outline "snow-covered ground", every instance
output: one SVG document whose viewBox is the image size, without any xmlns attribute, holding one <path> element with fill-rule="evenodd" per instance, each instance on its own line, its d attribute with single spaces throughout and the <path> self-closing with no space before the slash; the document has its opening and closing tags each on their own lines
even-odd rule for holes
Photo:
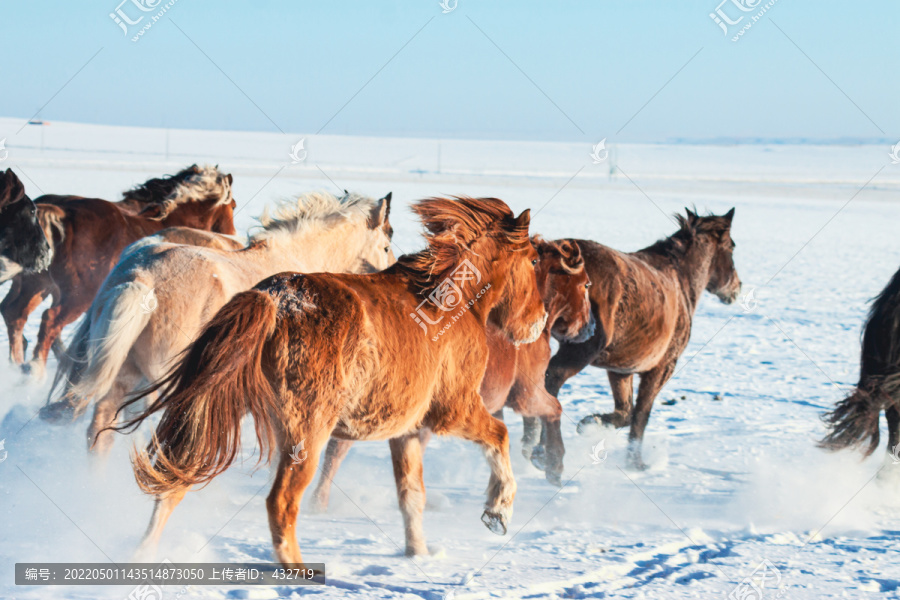
<svg viewBox="0 0 900 600">
<path fill-rule="evenodd" d="M 818 417 L 857 380 L 860 331 L 869 302 L 900 264 L 897 224 L 900 220 L 900 170 L 883 147 L 622 145 L 603 163 L 594 165 L 584 145 L 321 137 L 305 137 L 306 160 L 294 165 L 287 154 L 302 136 L 175 131 L 55 124 L 10 137 L 4 166 L 18 171 L 30 193 L 72 193 L 116 199 L 122 189 L 194 161 L 215 162 L 235 176 L 238 229 L 246 230 L 267 203 L 278 197 L 335 186 L 378 196 L 393 190 L 397 253 L 421 248 L 417 224 L 406 207 L 416 199 L 441 193 L 502 197 L 516 210 L 533 208 L 533 230 L 549 237 L 584 237 L 631 251 L 674 232 L 668 215 L 690 205 L 720 213 L 735 205 L 736 263 L 749 297 L 729 307 L 706 294 L 698 309 L 690 346 L 654 408 L 645 443 L 646 473 L 624 470 L 624 436 L 607 431 L 581 438 L 573 425 L 584 416 L 613 406 L 603 371 L 585 370 L 562 389 L 567 484 L 559 491 L 520 455 L 521 422 L 508 414 L 518 491 L 511 533 L 498 538 L 479 522 L 489 470 L 476 446 L 453 439 L 434 439 L 427 449 L 425 475 L 430 501 L 424 525 L 434 556 L 412 560 L 402 556 L 403 534 L 386 443 L 357 443 L 337 477 L 330 510 L 324 516 L 301 513 L 297 534 L 306 560 L 326 563 L 329 585 L 311 588 L 191 587 L 183 598 L 287 597 L 304 592 L 320 598 L 491 598 L 725 598 L 763 563 L 769 571 L 763 598 L 885 597 L 900 597 L 900 465 L 884 464 L 883 451 L 862 462 L 854 453 L 826 454 L 814 446 L 824 431 Z M 125 598 L 129 587 L 17 588 L 11 584 L 14 562 L 127 561 L 149 518 L 151 500 L 139 492 L 130 472 L 128 449 L 142 434 L 120 439 L 105 470 L 90 464 L 84 447 L 85 422 L 59 430 L 35 418 L 49 385 L 29 382 L 4 362 L 0 367 L 0 436 L 9 455 L 0 464 L 0 597 L 21 598 Z M 165 531 L 159 557 L 178 562 L 269 561 L 272 553 L 264 505 L 270 470 L 254 467 L 253 447 L 246 447 L 246 460 L 180 504 Z M 590 453 L 602 438 L 609 458 L 595 465 Z M 33 314 L 26 333 L 34 341 L 41 311 Z M 0 118 L 0 137 L 21 123 Z"/>
</svg>

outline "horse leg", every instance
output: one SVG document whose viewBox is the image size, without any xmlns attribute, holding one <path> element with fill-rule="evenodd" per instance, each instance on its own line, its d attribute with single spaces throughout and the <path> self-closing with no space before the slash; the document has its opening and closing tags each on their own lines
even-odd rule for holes
<svg viewBox="0 0 900 600">
<path fill-rule="evenodd" d="M 640 380 L 636 406 L 632 414 L 631 426 L 629 434 L 629 445 L 627 455 L 627 464 L 631 469 L 644 470 L 648 466 L 642 461 L 641 450 L 641 444 L 644 433 L 655 398 L 661 389 L 673 374 L 675 365 L 674 361 L 656 367 L 650 371 L 640 374 Z"/>
<path fill-rule="evenodd" d="M 152 562 L 154 558 L 160 537 L 167 521 L 175 509 L 191 486 L 182 486 L 161 497 L 157 497 L 149 525 L 141 542 L 132 559 L 133 562 Z"/>
<path fill-rule="evenodd" d="M 334 478 L 342 462 L 346 457 L 354 442 L 350 440 L 342 440 L 331 437 L 326 448 L 319 481 L 313 493 L 310 509 L 311 513 L 322 513 L 326 511 L 329 503 L 331 486 Z"/>
<path fill-rule="evenodd" d="M 87 433 L 88 450 L 97 458 L 105 459 L 108 455 L 114 442 L 115 432 L 106 428 L 116 425 L 118 417 L 117 411 L 128 393 L 136 388 L 142 378 L 140 372 L 135 370 L 126 363 L 120 371 L 109 392 L 96 403 L 93 417 Z"/>
<path fill-rule="evenodd" d="M 445 425 L 447 432 L 467 440 L 475 442 L 482 446 L 492 473 L 488 487 L 488 495 L 482 519 L 483 523 L 493 532 L 500 535 L 505 535 L 513 512 L 513 502 L 516 491 L 516 484 L 512 471 L 509 454 L 509 438 L 506 426 L 500 421 L 491 416 L 478 394 L 474 394 L 468 401 L 468 407 L 463 406 L 458 414 L 466 416 L 455 423 Z"/>
<path fill-rule="evenodd" d="M 596 334 L 585 343 L 575 344 L 561 342 L 559 350 L 551 359 L 545 375 L 545 386 L 547 393 L 554 397 L 558 398 L 560 389 L 567 380 L 581 371 L 593 361 L 600 348 L 600 336 Z M 592 415 L 584 418 L 577 428 L 578 433 L 583 433 L 583 426 L 594 422 L 599 419 L 599 415 Z M 545 436 L 541 433 L 542 445 Z"/>
<path fill-rule="evenodd" d="M 403 516 L 406 542 L 406 556 L 428 555 L 422 522 L 422 516 L 426 501 L 426 496 L 423 477 L 423 449 L 422 442 L 418 433 L 389 440 L 400 509 Z"/>
<path fill-rule="evenodd" d="M 43 375 L 50 349 L 61 333 L 65 326 L 73 322 L 89 308 L 90 302 L 76 301 L 65 296 L 54 294 L 54 304 L 44 313 L 34 353 L 29 370 L 39 378 Z"/>
<path fill-rule="evenodd" d="M 328 427 L 324 427 L 314 434 L 305 437 L 302 432 L 293 432 L 292 439 L 306 441 L 305 447 L 308 454 L 306 458 L 297 464 L 287 452 L 283 452 L 277 468 L 277 472 L 273 486 L 266 500 L 269 523 L 276 560 L 286 566 L 303 562 L 296 536 L 296 524 L 303 492 L 312 481 L 318 466 L 319 455 L 321 448 L 326 442 L 337 420 L 336 414 Z"/>
<path fill-rule="evenodd" d="M 51 291 L 45 284 L 47 282 L 40 276 L 20 275 L 15 277 L 8 293 L 0 305 L 0 311 L 7 327 L 10 349 L 10 361 L 19 366 L 25 362 L 26 341 L 24 337 L 24 330 L 29 314 L 35 310 Z"/>
<path fill-rule="evenodd" d="M 900 456 L 900 450 L 895 450 L 900 443 L 900 405 L 895 404 L 886 408 L 885 413 L 888 426 L 888 453 L 894 455 L 895 451 Z"/>
<path fill-rule="evenodd" d="M 608 371 L 607 373 L 614 399 L 615 407 L 613 413 L 604 414 L 600 417 L 603 423 L 618 428 L 624 427 L 630 423 L 633 404 L 633 374 L 624 374 Z"/>
</svg>

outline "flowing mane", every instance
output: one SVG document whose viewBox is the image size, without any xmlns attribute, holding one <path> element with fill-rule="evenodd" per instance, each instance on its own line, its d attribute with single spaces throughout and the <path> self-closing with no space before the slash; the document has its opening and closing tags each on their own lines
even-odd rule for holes
<svg viewBox="0 0 900 600">
<path fill-rule="evenodd" d="M 218 167 L 209 165 L 200 166 L 194 164 L 173 175 L 169 175 L 159 178 L 153 178 L 123 193 L 123 199 L 148 204 L 154 203 L 181 204 L 206 200 L 215 197 L 219 198 L 218 204 L 225 204 L 231 201 L 231 180 L 230 176 L 219 171 Z"/>
<path fill-rule="evenodd" d="M 402 256 L 398 260 L 397 266 L 408 275 L 421 294 L 458 267 L 473 242 L 484 237 L 498 238 L 507 244 L 524 247 L 530 243 L 527 224 L 523 227 L 516 224 L 516 217 L 503 201 L 496 198 L 475 198 L 464 196 L 449 198 L 434 197 L 422 200 L 413 205 L 412 209 L 421 219 L 426 230 L 427 248 L 419 252 Z"/>
<path fill-rule="evenodd" d="M 555 242 L 546 241 L 540 234 L 536 234 L 531 237 L 531 242 L 541 256 L 548 254 L 554 254 L 560 257 L 559 267 L 564 272 L 571 275 L 579 273 L 584 270 L 584 261 L 579 246 L 570 240 L 562 240 Z"/>
<path fill-rule="evenodd" d="M 346 220 L 368 220 L 378 201 L 360 194 L 347 192 L 341 198 L 323 190 L 302 195 L 297 198 L 282 200 L 271 210 L 267 207 L 259 218 L 263 231 L 255 233 L 251 238 L 252 241 L 259 241 L 268 237 L 277 232 L 296 233 L 301 230 L 313 226 L 331 228 Z"/>
<path fill-rule="evenodd" d="M 670 236 L 656 242 L 652 245 L 640 251 L 655 254 L 674 259 L 681 259 L 693 242 L 696 236 L 702 234 L 710 234 L 717 235 L 728 229 L 728 221 L 723 217 L 710 213 L 700 216 L 688 210 L 687 215 L 675 214 L 673 216 L 680 229 Z"/>
</svg>

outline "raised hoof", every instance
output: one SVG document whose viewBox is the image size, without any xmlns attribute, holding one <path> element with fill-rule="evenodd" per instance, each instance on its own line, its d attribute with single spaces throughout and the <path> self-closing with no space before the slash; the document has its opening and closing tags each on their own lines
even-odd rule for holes
<svg viewBox="0 0 900 600">
<path fill-rule="evenodd" d="M 598 414 L 590 415 L 583 418 L 576 426 L 576 430 L 579 435 L 584 435 L 590 431 L 603 425 L 602 416 Z"/>
<path fill-rule="evenodd" d="M 546 451 L 544 445 L 538 445 L 533 448 L 530 456 L 530 460 L 533 466 L 539 470 L 546 471 Z"/>
<path fill-rule="evenodd" d="M 43 406 L 40 410 L 39 415 L 41 419 L 51 424 L 58 425 L 63 425 L 71 423 L 75 420 L 75 412 L 73 407 L 67 402 L 56 402 Z"/>
<path fill-rule="evenodd" d="M 630 415 L 622 412 L 613 412 L 600 415 L 600 418 L 603 424 L 612 426 L 616 428 L 621 428 L 630 424 Z"/>
<path fill-rule="evenodd" d="M 507 517 L 503 514 L 497 513 L 487 510 L 485 510 L 482 516 L 481 520 L 490 531 L 498 535 L 506 535 L 507 531 Z"/>
</svg>

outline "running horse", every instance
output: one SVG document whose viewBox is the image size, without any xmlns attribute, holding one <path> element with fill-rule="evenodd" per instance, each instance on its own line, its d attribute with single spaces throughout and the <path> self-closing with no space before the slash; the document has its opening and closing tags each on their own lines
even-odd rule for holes
<svg viewBox="0 0 900 600">
<path fill-rule="evenodd" d="M 267 208 L 259 219 L 262 229 L 252 235 L 249 246 L 235 248 L 233 236 L 175 227 L 140 240 L 128 248 L 104 282 L 72 338 L 67 355 L 60 361 L 53 388 L 63 383 L 62 397 L 40 410 L 41 418 L 56 425 L 75 421 L 94 401 L 95 409 L 87 437 L 88 449 L 101 457 L 109 453 L 115 437 L 110 429 L 127 394 L 165 375 L 168 366 L 200 331 L 205 323 L 235 294 L 247 290 L 265 278 L 283 271 L 369 273 L 388 267 L 395 259 L 391 249 L 392 228 L 389 221 L 391 194 L 377 200 L 353 192 L 339 197 L 326 192 L 312 192 L 277 204 L 272 212 Z M 152 299 L 153 310 L 142 310 Z"/>
<path fill-rule="evenodd" d="M 23 184 L 11 169 L 0 173 L 0 284 L 23 272 L 34 273 L 46 270 L 52 260 L 52 249 L 38 220 L 36 204 L 26 195 Z"/>
<path fill-rule="evenodd" d="M 839 402 L 833 410 L 824 415 L 824 420 L 831 432 L 819 443 L 821 447 L 831 450 L 837 450 L 849 447 L 860 447 L 865 456 L 871 455 L 880 442 L 879 422 L 881 410 L 885 412 L 888 429 L 887 460 L 893 463 L 900 458 L 900 271 L 898 271 L 874 301 L 865 325 L 862 341 L 860 375 L 857 386 L 849 396 Z"/>
<path fill-rule="evenodd" d="M 587 292 L 590 285 L 579 247 L 571 241 L 549 242 L 536 235 L 531 241 L 539 256 L 536 270 L 537 282 L 548 316 L 548 321 L 540 337 L 534 343 L 515 346 L 510 342 L 495 325 L 487 323 L 487 339 L 489 351 L 488 365 L 480 387 L 482 399 L 489 412 L 501 420 L 504 406 L 527 418 L 545 418 L 553 432 L 558 432 L 562 409 L 558 399 L 545 391 L 544 375 L 551 356 L 550 338 L 579 342 L 587 339 L 594 333 L 594 323 Z M 315 512 L 324 512 L 328 507 L 333 479 L 354 442 L 332 437 L 327 446 L 319 479 L 310 507 Z M 544 468 L 547 479 L 559 485 L 563 467 L 564 447 L 561 436 L 551 435 L 548 444 L 549 459 Z M 528 459 L 537 438 L 523 441 L 523 452 Z M 431 434 L 425 429 L 421 441 L 424 450 Z"/>
<path fill-rule="evenodd" d="M 592 285 L 589 293 L 598 330 L 584 343 L 560 342 L 560 349 L 550 362 L 546 379 L 548 394 L 557 395 L 565 382 L 589 365 L 606 369 L 615 402 L 614 413 L 589 415 L 578 426 L 580 433 L 592 424 L 607 424 L 618 428 L 630 425 L 627 465 L 635 469 L 646 469 L 641 454 L 641 443 L 655 398 L 674 372 L 677 361 L 688 344 L 695 310 L 704 290 L 714 294 L 725 304 L 732 304 L 740 294 L 741 283 L 733 262 L 734 242 L 730 234 L 734 208 L 722 216 L 700 216 L 686 209 L 686 216 L 675 215 L 679 228 L 673 235 L 635 253 L 623 253 L 592 241 L 574 240 L 580 247 Z M 532 462 L 541 468 L 545 454 L 543 444 L 536 449 Z M 634 374 L 640 377 L 636 406 L 632 407 Z M 526 423 L 526 435 L 537 435 L 531 429 L 541 426 L 535 419 Z M 546 438 L 546 426 L 540 437 Z"/>
<path fill-rule="evenodd" d="M 152 179 L 125 194 L 127 202 L 115 203 L 93 198 L 51 196 L 51 202 L 43 203 L 37 198 L 38 217 L 52 240 L 53 259 L 47 272 L 18 275 L 0 308 L 8 330 L 11 360 L 18 365 L 25 362 L 24 328 L 29 314 L 50 294 L 53 298 L 52 306 L 44 312 L 32 361 L 22 367 L 38 376 L 43 374 L 49 352 L 65 326 L 76 320 L 89 306 L 104 279 L 118 260 L 123 249 L 136 240 L 171 226 L 185 226 L 234 235 L 233 210 L 236 205 L 231 193 L 232 175 L 219 172 L 217 168 L 193 165 L 172 176 Z"/>
<path fill-rule="evenodd" d="M 375 274 L 282 273 L 263 280 L 251 290 L 239 294 L 218 311 L 168 375 L 143 393 L 160 395 L 147 409 L 118 429 L 134 427 L 158 411 L 164 411 L 147 451 L 134 455 L 135 477 L 143 490 L 156 496 L 154 513 L 138 554 L 148 556 L 155 548 L 166 520 L 191 486 L 208 482 L 231 466 L 241 448 L 241 420 L 248 411 L 253 417 L 261 458 L 278 456 L 274 482 L 266 502 L 276 559 L 286 565 L 303 563 L 295 531 L 301 496 L 314 477 L 321 449 L 331 436 L 354 440 L 389 438 L 400 505 L 405 525 L 407 554 L 428 554 L 421 523 L 425 499 L 420 432 L 425 429 L 466 439 L 481 444 L 492 472 L 482 521 L 493 532 L 505 535 L 511 518 L 516 487 L 510 464 L 506 425 L 490 415 L 477 390 L 489 355 L 485 327 L 489 318 L 512 343 L 530 343 L 540 336 L 548 319 L 536 283 L 537 254 L 528 237 L 529 211 L 516 217 L 501 199 L 425 199 L 412 206 L 426 227 L 427 249 L 401 257 L 392 267 Z M 438 336 L 424 330 L 409 314 L 418 309 L 436 321 L 443 307 L 430 301 L 452 286 L 457 291 L 455 320 L 447 319 Z M 298 447 L 308 454 L 298 459 Z"/>
</svg>

